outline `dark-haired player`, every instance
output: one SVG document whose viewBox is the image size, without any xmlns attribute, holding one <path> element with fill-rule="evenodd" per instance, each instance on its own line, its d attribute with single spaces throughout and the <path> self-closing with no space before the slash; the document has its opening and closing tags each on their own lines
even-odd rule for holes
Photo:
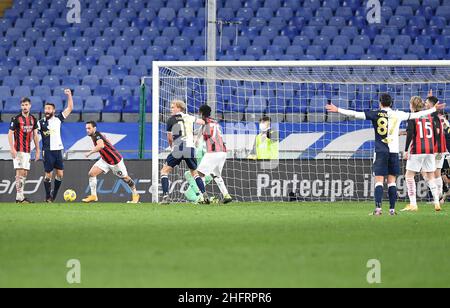
<svg viewBox="0 0 450 308">
<path fill-rule="evenodd" d="M 440 197 L 443 195 L 443 186 L 442 171 L 444 164 L 445 159 L 448 154 L 445 131 L 447 129 L 450 127 L 449 123 L 443 114 L 438 112 L 433 115 L 434 121 L 434 125 L 436 128 L 436 151 L 435 149 L 436 157 L 436 169 L 435 173 L 436 183 L 438 187 L 438 190 Z M 429 95 L 426 100 L 425 103 L 426 108 L 429 109 L 433 108 L 439 101 L 438 97 L 433 96 L 433 92 L 434 91 L 430 90 Z"/>
<path fill-rule="evenodd" d="M 14 168 L 16 171 L 16 203 L 27 204 L 25 203 L 33 203 L 24 196 L 24 188 L 31 165 L 31 141 L 34 141 L 36 152 L 36 161 L 40 160 L 40 152 L 36 118 L 30 114 L 31 106 L 31 102 L 29 98 L 22 98 L 20 102 L 21 104 L 21 113 L 18 115 L 12 118 L 9 130 L 8 137 L 11 155 L 14 163 Z"/>
<path fill-rule="evenodd" d="M 232 202 L 232 198 L 229 193 L 222 176 L 222 172 L 227 158 L 227 149 L 222 134 L 222 130 L 220 124 L 211 117 L 211 108 L 207 105 L 202 105 L 199 110 L 200 115 L 205 123 L 202 127 L 202 137 L 206 144 L 206 152 L 197 170 L 202 178 L 206 176 L 212 176 L 223 196 L 223 203 L 226 204 Z"/>
<path fill-rule="evenodd" d="M 135 183 L 129 176 L 122 156 L 108 140 L 107 138 L 98 131 L 96 122 L 92 121 L 86 123 L 86 131 L 88 136 L 91 137 L 95 147 L 91 151 L 86 154 L 86 158 L 88 158 L 95 153 L 99 153 L 101 157 L 89 172 L 89 182 L 91 193 L 91 195 L 82 200 L 84 203 L 98 202 L 97 189 L 97 177 L 102 174 L 106 174 L 110 171 L 119 178 L 123 180 L 130 188 L 132 192 L 132 200 L 128 203 L 139 203 L 140 197 L 137 191 Z"/>
<path fill-rule="evenodd" d="M 432 109 L 416 113 L 408 113 L 392 109 L 393 105 L 392 97 L 388 94 L 380 94 L 380 101 L 381 109 L 373 111 L 358 112 L 339 108 L 332 104 L 326 106 L 327 112 L 339 113 L 356 119 L 372 121 L 375 132 L 375 155 L 373 169 L 375 177 L 375 200 L 376 208 L 373 214 L 376 216 L 382 215 L 382 203 L 384 192 L 384 180 L 387 177 L 390 206 L 390 215 L 396 215 L 395 208 L 397 197 L 396 177 L 400 174 L 399 143 L 399 134 L 401 122 L 426 116 L 444 108 L 446 104 L 437 104 Z"/>
<path fill-rule="evenodd" d="M 64 174 L 64 170 L 63 153 L 64 147 L 61 136 L 61 125 L 69 116 L 72 113 L 74 104 L 71 90 L 67 89 L 63 92 L 66 94 L 68 103 L 67 108 L 60 114 L 56 115 L 56 106 L 50 102 L 45 103 L 45 117 L 38 122 L 38 130 L 41 132 L 45 175 L 44 180 L 44 184 L 46 196 L 46 202 L 51 203 L 57 198 L 58 192 L 61 186 Z M 55 172 L 54 188 L 52 192 L 52 180 L 54 170 Z"/>
</svg>

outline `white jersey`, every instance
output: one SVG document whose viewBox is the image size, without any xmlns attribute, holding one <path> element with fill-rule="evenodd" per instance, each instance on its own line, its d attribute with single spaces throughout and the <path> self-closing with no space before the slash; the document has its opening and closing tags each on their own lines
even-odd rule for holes
<svg viewBox="0 0 450 308">
<path fill-rule="evenodd" d="M 375 152 L 380 153 L 400 153 L 400 138 L 399 138 L 401 122 L 420 118 L 424 116 L 430 115 L 436 111 L 436 107 L 425 111 L 414 113 L 409 113 L 388 108 L 384 108 L 382 109 L 373 111 L 357 112 L 343 109 L 339 109 L 339 113 L 349 116 L 355 117 L 356 119 L 371 120 L 375 131 Z"/>
<path fill-rule="evenodd" d="M 172 133 L 173 139 L 173 145 L 178 146 L 184 144 L 189 148 L 195 148 L 194 137 L 194 126 L 196 119 L 196 117 L 183 113 L 179 113 L 174 115 L 168 120 L 167 125 L 167 132 Z"/>
<path fill-rule="evenodd" d="M 41 134 L 42 138 L 42 142 L 43 146 L 42 147 L 43 151 L 59 151 L 64 149 L 64 147 L 61 136 L 61 126 L 65 119 L 62 113 L 56 116 L 55 116 L 48 120 L 46 118 L 42 119 L 38 122 L 38 129 Z"/>
</svg>

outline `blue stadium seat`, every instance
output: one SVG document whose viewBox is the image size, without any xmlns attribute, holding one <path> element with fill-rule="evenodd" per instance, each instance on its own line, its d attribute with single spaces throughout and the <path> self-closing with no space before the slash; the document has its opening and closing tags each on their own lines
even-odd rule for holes
<svg viewBox="0 0 450 308">
<path fill-rule="evenodd" d="M 246 55 L 253 56 L 257 59 L 259 59 L 262 55 L 263 57 L 264 52 L 262 48 L 257 46 L 250 46 L 246 51 Z"/>
<path fill-rule="evenodd" d="M 273 45 L 277 46 L 285 50 L 291 45 L 290 39 L 288 37 L 282 36 L 276 36 L 273 41 Z"/>
<path fill-rule="evenodd" d="M 90 113 L 98 113 L 102 111 L 103 109 L 103 102 L 101 97 L 97 96 L 90 96 L 86 98 L 85 104 L 83 110 L 83 112 Z"/>
<path fill-rule="evenodd" d="M 86 53 L 86 56 L 89 57 L 96 59 L 98 59 L 102 56 L 103 56 L 105 52 L 104 49 L 105 48 L 93 46 L 91 47 L 89 47 Z"/>
<path fill-rule="evenodd" d="M 140 36 L 140 30 L 138 28 L 134 27 L 127 27 L 123 32 L 123 36 L 133 39 L 134 39 L 139 36 Z"/>
<path fill-rule="evenodd" d="M 322 27 L 326 25 L 327 24 L 326 20 L 322 17 L 313 17 L 309 22 L 308 26 Z"/>
<path fill-rule="evenodd" d="M 153 45 L 156 46 L 160 47 L 165 50 L 166 49 L 170 46 L 172 45 L 171 40 L 171 39 L 167 37 L 164 37 L 160 36 L 162 37 L 158 37 L 154 40 Z"/>
<path fill-rule="evenodd" d="M 35 66 L 37 65 L 37 62 L 35 58 L 31 56 L 27 57 L 22 57 L 20 61 L 19 65 L 24 68 L 30 70 Z"/>
<path fill-rule="evenodd" d="M 82 85 L 90 87 L 92 89 L 96 88 L 100 83 L 99 77 L 96 75 L 86 75 L 88 76 L 84 76 L 82 80 Z"/>
<path fill-rule="evenodd" d="M 125 97 L 132 96 L 131 88 L 127 86 L 118 86 L 114 88 L 114 96 L 121 97 Z"/>
<path fill-rule="evenodd" d="M 124 106 L 124 102 L 122 97 L 120 97 L 110 96 L 106 101 L 105 108 L 104 106 L 103 113 L 121 113 Z"/>
<path fill-rule="evenodd" d="M 323 36 L 325 36 L 331 39 L 339 35 L 339 34 L 338 30 L 335 27 L 325 26 L 321 29 L 320 35 Z"/>
<path fill-rule="evenodd" d="M 118 46 L 113 46 L 109 47 L 105 55 L 112 56 L 115 58 L 119 58 L 124 55 L 124 51 L 122 47 Z"/>
<path fill-rule="evenodd" d="M 120 11 L 119 17 L 126 20 L 130 22 L 131 21 L 137 17 L 138 15 L 135 9 L 131 8 L 125 8 Z"/>
<path fill-rule="evenodd" d="M 31 47 L 28 52 L 28 56 L 33 57 L 38 61 L 39 61 L 46 56 L 45 49 L 41 47 Z M 6 56 L 7 55 L 3 56 L 6 57 Z"/>
<path fill-rule="evenodd" d="M 263 48 L 266 49 L 271 45 L 271 39 L 269 37 L 265 36 L 257 36 L 253 41 L 252 47 L 253 46 L 258 46 Z"/>
<path fill-rule="evenodd" d="M 40 83 L 40 81 L 38 77 L 34 76 L 26 76 L 23 80 L 22 84 L 23 86 L 27 86 L 31 88 L 37 87 Z"/>
<path fill-rule="evenodd" d="M 116 65 L 116 61 L 114 57 L 112 56 L 108 56 L 104 55 L 99 58 L 99 60 L 98 64 L 110 68 L 115 65 Z"/>
<path fill-rule="evenodd" d="M 16 86 L 13 92 L 13 96 L 20 97 L 30 97 L 31 95 L 31 91 L 30 87 L 26 86 Z"/>
<path fill-rule="evenodd" d="M 44 112 L 43 111 L 43 101 L 41 97 L 37 96 L 33 96 L 29 97 L 31 101 L 32 105 L 30 110 L 32 114 L 36 114 Z"/>
<path fill-rule="evenodd" d="M 236 19 L 238 20 L 247 21 L 254 17 L 255 15 L 252 9 L 243 7 L 244 8 L 239 8 L 236 14 Z M 255 17 L 263 17 L 258 15 Z M 272 12 L 271 17 L 273 17 L 273 13 Z"/>
<path fill-rule="evenodd" d="M 45 102 L 49 102 L 55 105 L 57 112 L 59 111 L 63 111 L 64 107 L 64 104 L 62 98 L 58 96 L 54 96 L 48 95 L 50 96 L 41 96 L 41 97 Z"/>
<path fill-rule="evenodd" d="M 447 3 L 449 4 L 445 6 L 441 6 L 437 8 L 436 12 L 436 16 L 440 17 L 441 16 L 447 19 L 448 21 L 450 18 L 450 3 Z"/>
<path fill-rule="evenodd" d="M 144 49 L 143 51 L 142 47 L 136 46 L 131 46 L 127 48 L 126 54 L 127 56 L 131 56 L 137 59 L 138 58 L 143 55 L 144 55 Z"/>
<path fill-rule="evenodd" d="M 311 56 L 315 58 L 317 60 L 321 59 L 322 55 L 323 57 L 324 52 L 323 48 L 320 46 L 316 46 L 312 45 L 307 48 L 306 53 L 307 56 Z"/>
<path fill-rule="evenodd" d="M 76 87 L 80 84 L 79 80 L 77 77 L 69 76 L 63 76 L 61 79 L 62 82 L 61 83 L 62 87 L 68 88 L 72 89 Z"/>
<path fill-rule="evenodd" d="M 164 7 L 160 9 L 158 15 L 159 18 L 169 21 L 169 22 L 173 20 L 176 16 L 175 10 L 172 8 L 170 8 Z"/>
<path fill-rule="evenodd" d="M 38 86 L 34 87 L 33 95 L 36 96 L 38 96 L 42 98 L 46 99 L 46 98 L 51 96 L 51 91 L 49 86 L 43 85 L 42 86 Z"/>
<path fill-rule="evenodd" d="M 121 79 L 128 75 L 129 71 L 126 67 L 123 67 L 119 65 L 115 65 L 117 66 L 113 66 L 111 70 L 111 74 Z"/>
<path fill-rule="evenodd" d="M 60 86 L 60 78 L 58 76 L 54 76 L 48 75 L 43 78 L 42 85 L 45 85 L 51 88 L 56 88 L 54 87 Z"/>
<path fill-rule="evenodd" d="M 20 111 L 21 110 L 20 105 L 20 97 L 9 97 L 5 99 L 5 104 L 3 109 L 3 113 L 8 114 L 18 114 Z"/>
<path fill-rule="evenodd" d="M 163 57 L 164 53 L 164 51 L 162 47 L 158 46 L 152 46 L 147 50 L 147 54 L 148 56 L 152 56 L 156 59 L 159 59 Z"/>
<path fill-rule="evenodd" d="M 2 101 L 6 98 L 11 96 L 11 90 L 9 86 L 0 86 L 0 98 Z M 2 103 L 0 100 L 0 105 L 1 107 Z"/>
<path fill-rule="evenodd" d="M 67 56 L 64 56 L 60 58 L 59 64 L 60 66 L 64 66 L 68 68 L 69 68 L 73 67 L 77 65 L 77 62 L 75 58 Z"/>
<path fill-rule="evenodd" d="M 98 96 L 105 100 L 110 96 L 111 96 L 111 89 L 109 86 L 105 86 L 101 85 L 103 86 L 96 86 L 94 90 L 94 96 Z"/>
<path fill-rule="evenodd" d="M 341 29 L 347 25 L 345 18 L 338 16 L 334 16 L 336 17 L 332 17 L 328 23 L 328 26 L 332 26 L 337 28 L 340 29 Z"/>
<path fill-rule="evenodd" d="M 28 69 L 18 66 L 16 68 L 15 66 L 11 72 L 11 76 L 15 76 L 22 80 L 27 76 L 29 72 Z"/>
<path fill-rule="evenodd" d="M 118 78 L 115 76 L 105 76 L 102 81 L 102 85 L 108 87 L 112 89 L 120 85 L 120 83 L 119 78 Z"/>
<path fill-rule="evenodd" d="M 85 98 L 89 96 L 91 96 L 91 88 L 87 86 L 76 86 L 74 90 L 74 96 L 79 96 L 83 98 Z"/>
<path fill-rule="evenodd" d="M 407 24 L 406 18 L 404 16 L 400 16 L 396 15 L 394 16 L 392 16 L 389 21 L 389 26 L 395 26 L 399 28 L 404 28 Z"/>
<path fill-rule="evenodd" d="M 75 59 L 79 59 L 85 56 L 86 48 L 80 47 L 70 47 L 67 51 L 67 55 L 68 57 L 72 57 Z"/>
<path fill-rule="evenodd" d="M 128 69 L 131 69 L 136 63 L 135 58 L 131 56 L 122 56 L 119 58 L 118 65 L 119 65 Z"/>
<path fill-rule="evenodd" d="M 447 19 L 444 17 L 435 17 L 429 21 L 429 26 L 433 27 L 434 26 L 441 30 L 445 28 L 447 25 Z"/>
<path fill-rule="evenodd" d="M 313 41 L 313 45 L 320 46 L 324 49 L 322 50 L 326 50 L 331 43 L 330 38 L 326 36 L 317 36 Z"/>
<path fill-rule="evenodd" d="M 132 88 L 138 87 L 140 84 L 140 77 L 131 75 L 127 75 L 129 76 L 125 76 L 123 80 L 123 85 Z"/>
</svg>

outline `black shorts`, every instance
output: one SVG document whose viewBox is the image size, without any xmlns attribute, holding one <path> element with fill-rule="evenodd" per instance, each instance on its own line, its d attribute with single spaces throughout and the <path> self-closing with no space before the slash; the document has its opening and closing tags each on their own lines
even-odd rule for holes
<svg viewBox="0 0 450 308">
<path fill-rule="evenodd" d="M 395 153 L 385 153 L 381 152 L 375 154 L 375 157 L 373 167 L 373 171 L 375 176 L 390 176 L 388 175 L 396 176 L 400 176 L 400 163 L 399 154 Z"/>
<path fill-rule="evenodd" d="M 44 169 L 46 173 L 50 173 L 51 172 L 55 169 L 60 170 L 64 170 L 64 168 L 63 151 L 61 150 L 59 151 L 44 151 L 43 153 Z"/>
<path fill-rule="evenodd" d="M 180 165 L 184 160 L 190 170 L 196 170 L 198 165 L 197 166 L 197 161 L 195 155 L 195 149 L 193 148 L 180 146 L 171 153 L 167 158 L 166 163 L 169 167 L 174 168 Z"/>
</svg>

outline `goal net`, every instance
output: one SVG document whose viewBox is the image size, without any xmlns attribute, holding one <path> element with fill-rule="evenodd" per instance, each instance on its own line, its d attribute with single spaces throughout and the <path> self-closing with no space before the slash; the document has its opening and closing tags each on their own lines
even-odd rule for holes
<svg viewBox="0 0 450 308">
<path fill-rule="evenodd" d="M 374 131 L 370 122 L 349 119 L 340 115 L 325 113 L 326 103 L 332 102 L 339 107 L 361 111 L 377 109 L 380 93 L 388 93 L 394 98 L 394 109 L 409 111 L 409 99 L 416 94 L 426 99 L 429 89 L 443 102 L 450 98 L 450 61 L 323 61 L 291 62 L 153 62 L 152 165 L 153 201 L 157 202 L 160 195 L 159 172 L 170 150 L 167 138 L 166 122 L 170 115 L 170 102 L 176 98 L 186 102 L 189 114 L 197 115 L 200 105 L 209 104 L 213 109 L 214 117 L 220 121 L 228 150 L 228 158 L 222 177 L 235 200 L 252 202 L 283 201 L 365 201 L 373 199 L 372 161 L 374 154 Z M 186 167 L 183 163 L 170 177 L 171 200 L 178 202 L 186 201 L 184 193 L 190 187 L 185 178 Z M 407 198 L 407 190 L 402 177 L 398 177 L 399 198 Z M 264 117 L 270 118 L 270 131 L 262 131 L 259 122 Z M 418 186 L 418 198 L 427 197 L 426 183 L 420 182 Z M 211 195 L 220 196 L 213 182 L 207 185 L 207 190 Z M 401 150 L 404 149 L 405 137 L 401 142 Z"/>
</svg>

